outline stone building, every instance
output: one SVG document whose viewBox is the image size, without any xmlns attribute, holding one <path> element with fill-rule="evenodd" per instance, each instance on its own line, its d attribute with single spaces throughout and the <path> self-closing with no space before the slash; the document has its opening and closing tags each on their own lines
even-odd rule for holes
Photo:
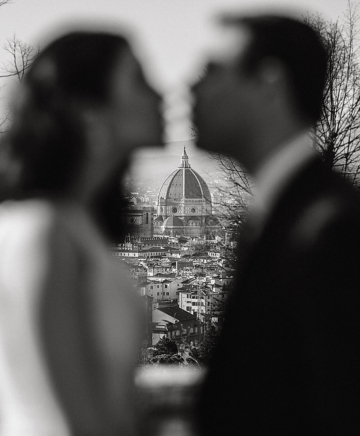
<svg viewBox="0 0 360 436">
<path fill-rule="evenodd" d="M 138 204 L 140 205 L 130 205 L 122 210 L 122 224 L 125 224 L 129 233 L 135 237 L 146 237 L 153 238 L 153 222 L 154 208 L 151 206 Z"/>
<path fill-rule="evenodd" d="M 168 235 L 202 236 L 213 233 L 219 226 L 218 220 L 212 213 L 212 203 L 210 191 L 204 179 L 195 171 L 190 167 L 188 155 L 184 146 L 183 156 L 182 154 L 180 166 L 168 176 L 161 186 L 158 196 L 156 216 L 154 220 L 154 233 Z"/>
</svg>

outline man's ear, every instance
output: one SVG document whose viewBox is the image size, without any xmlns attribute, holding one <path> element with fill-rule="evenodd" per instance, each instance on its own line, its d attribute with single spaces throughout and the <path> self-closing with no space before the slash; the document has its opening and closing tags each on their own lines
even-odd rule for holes
<svg viewBox="0 0 360 436">
<path fill-rule="evenodd" d="M 262 87 L 269 93 L 274 95 L 277 93 L 286 91 L 288 88 L 288 77 L 287 72 L 285 67 L 281 61 L 273 57 L 268 57 L 261 61 L 258 66 L 256 74 L 258 83 L 258 85 Z"/>
<path fill-rule="evenodd" d="M 261 93 L 263 100 L 268 102 L 270 110 L 277 110 L 281 108 L 285 110 L 288 115 L 291 114 L 297 118 L 299 117 L 299 112 L 296 101 L 293 84 L 287 66 L 280 60 L 274 57 L 269 57 L 262 60 L 258 67 L 256 74 L 257 85 Z M 282 116 L 284 116 L 284 112 L 282 112 Z"/>
</svg>

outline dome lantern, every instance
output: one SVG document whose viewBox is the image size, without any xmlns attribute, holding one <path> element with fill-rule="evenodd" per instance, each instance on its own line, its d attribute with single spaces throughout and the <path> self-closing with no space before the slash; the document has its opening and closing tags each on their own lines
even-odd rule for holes
<svg viewBox="0 0 360 436">
<path fill-rule="evenodd" d="M 190 168 L 190 165 L 188 159 L 188 155 L 187 155 L 185 146 L 184 145 L 183 154 L 181 158 L 181 163 L 180 167 L 183 168 Z"/>
</svg>

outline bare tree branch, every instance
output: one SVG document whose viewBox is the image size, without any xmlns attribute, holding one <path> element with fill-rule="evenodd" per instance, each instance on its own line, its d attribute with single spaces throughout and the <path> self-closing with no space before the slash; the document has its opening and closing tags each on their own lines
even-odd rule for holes
<svg viewBox="0 0 360 436">
<path fill-rule="evenodd" d="M 39 54 L 39 48 L 35 49 L 32 45 L 27 44 L 18 39 L 15 34 L 13 37 L 8 39 L 4 46 L 4 50 L 10 55 L 10 62 L 2 65 L 1 71 L 4 71 L 0 78 L 15 76 L 21 81 L 23 78 L 27 69 L 31 66 Z"/>
<path fill-rule="evenodd" d="M 335 169 L 347 176 L 352 183 L 358 184 L 360 153 L 360 71 L 358 63 L 359 50 L 358 5 L 349 1 L 346 13 L 342 22 L 338 21 L 332 22 L 326 21 L 319 15 L 306 16 L 305 21 L 315 29 L 322 39 L 328 52 L 328 67 L 321 118 L 312 134 L 325 163 L 330 167 Z"/>
<path fill-rule="evenodd" d="M 248 173 L 242 169 L 238 162 L 233 158 L 216 153 L 209 154 L 215 161 L 222 176 L 222 183 L 217 188 L 214 194 L 213 203 L 214 210 L 222 223 L 226 229 L 234 233 L 238 233 L 246 218 L 248 208 L 252 200 L 253 190 L 253 182 Z"/>
<path fill-rule="evenodd" d="M 3 48 L 10 58 L 6 63 L 2 63 L 0 70 L 0 78 L 7 78 L 14 77 L 21 81 L 22 81 L 27 70 L 28 70 L 39 54 L 39 48 L 35 48 L 31 45 L 23 42 L 13 35 L 13 37 L 8 39 L 7 40 Z M 10 108 L 0 124 L 0 134 L 5 132 L 10 120 Z"/>
</svg>

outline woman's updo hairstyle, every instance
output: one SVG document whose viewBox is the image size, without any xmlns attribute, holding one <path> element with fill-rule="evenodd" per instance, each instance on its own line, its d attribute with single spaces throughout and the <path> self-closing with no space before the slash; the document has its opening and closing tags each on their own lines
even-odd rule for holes
<svg viewBox="0 0 360 436">
<path fill-rule="evenodd" d="M 17 163 L 18 173 L 13 187 L 17 197 L 62 195 L 72 186 L 78 174 L 85 156 L 85 135 L 81 112 L 81 108 L 100 106 L 108 102 L 115 65 L 124 49 L 130 46 L 122 36 L 104 33 L 81 31 L 68 34 L 56 40 L 42 51 L 28 71 L 23 81 L 18 101 L 15 105 L 13 113 L 13 124 L 6 138 L 7 147 L 11 158 Z"/>
</svg>

